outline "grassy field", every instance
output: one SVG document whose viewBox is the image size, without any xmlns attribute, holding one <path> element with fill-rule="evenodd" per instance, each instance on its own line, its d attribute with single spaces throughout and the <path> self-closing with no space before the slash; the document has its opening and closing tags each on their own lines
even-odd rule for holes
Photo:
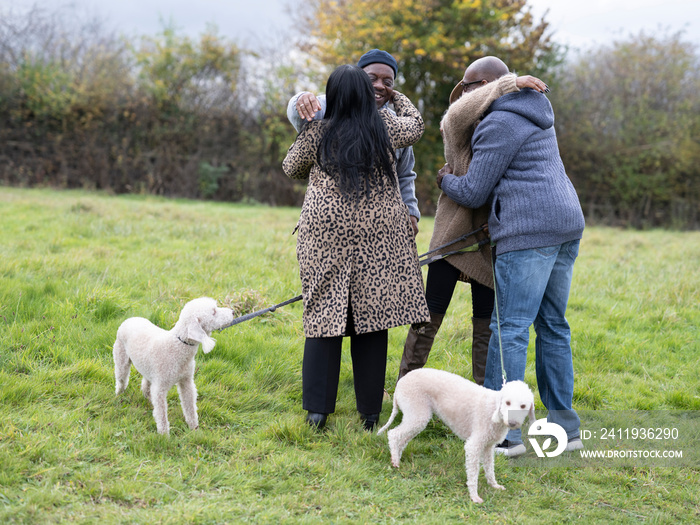
<svg viewBox="0 0 700 525">
<path fill-rule="evenodd" d="M 303 340 L 300 302 L 215 334 L 217 346 L 210 354 L 197 356 L 200 430 L 191 432 L 184 422 L 175 389 L 169 394 L 170 437 L 157 435 L 150 407 L 139 391 L 140 375 L 134 371 L 127 392 L 115 397 L 111 349 L 118 325 L 129 316 L 143 316 L 166 328 L 172 327 L 184 302 L 205 294 L 233 307 L 238 315 L 275 304 L 300 293 L 293 230 L 300 210 L 85 193 L 1 188 L 0 201 L 0 523 L 452 523 L 470 519 L 490 523 L 672 523 L 700 521 L 700 466 L 650 467 L 644 463 L 618 468 L 601 461 L 579 468 L 524 467 L 498 456 L 495 475 L 507 491 L 491 489 L 481 474 L 479 488 L 485 503 L 475 506 L 467 496 L 463 444 L 436 420 L 408 446 L 400 469 L 391 469 L 386 437 L 362 432 L 355 408 L 349 352 L 344 352 L 338 407 L 324 433 L 315 433 L 305 426 L 301 400 L 301 364 Z M 576 377 L 575 408 L 582 410 L 700 410 L 700 233 L 636 232 L 591 227 L 586 230 L 576 267 L 568 317 L 572 327 Z M 428 365 L 470 377 L 470 287 L 460 285 Z M 407 329 L 390 330 L 387 390 L 392 391 Z M 428 217 L 420 222 L 419 253 L 426 252 L 433 222 Z M 525 378 L 535 391 L 534 346 Z M 390 402 L 384 403 L 382 424 L 390 412 Z"/>
</svg>

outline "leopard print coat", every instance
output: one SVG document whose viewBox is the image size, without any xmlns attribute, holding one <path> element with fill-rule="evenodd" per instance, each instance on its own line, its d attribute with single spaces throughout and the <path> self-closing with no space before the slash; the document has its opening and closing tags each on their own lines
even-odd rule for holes
<svg viewBox="0 0 700 525">
<path fill-rule="evenodd" d="M 308 177 L 309 181 L 298 225 L 297 254 L 302 285 L 304 335 L 310 338 L 341 336 L 346 334 L 348 308 L 350 303 L 356 335 L 404 325 L 430 321 L 424 293 L 423 282 L 408 210 L 401 198 L 398 184 L 371 189 L 369 196 L 346 196 L 339 191 L 337 180 L 320 169 L 316 162 L 316 155 L 324 129 L 325 120 L 308 122 L 291 146 L 283 162 L 283 170 L 290 178 L 303 179 Z M 422 136 L 424 125 L 419 112 L 404 95 L 395 92 L 395 115 L 385 109 L 380 111 L 387 128 L 393 149 L 413 145 Z"/>
</svg>

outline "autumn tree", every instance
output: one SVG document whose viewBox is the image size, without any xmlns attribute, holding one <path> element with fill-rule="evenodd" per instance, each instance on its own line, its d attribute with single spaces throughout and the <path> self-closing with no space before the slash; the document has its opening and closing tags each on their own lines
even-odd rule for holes
<svg viewBox="0 0 700 525">
<path fill-rule="evenodd" d="M 683 40 L 681 34 L 653 36 L 643 32 L 572 60 L 551 95 L 557 118 L 557 130 L 562 157 L 579 194 L 588 220 L 634 227 L 662 226 L 667 227 L 696 228 L 700 226 L 700 103 L 697 94 L 700 89 L 700 58 L 695 45 Z"/>
<path fill-rule="evenodd" d="M 229 107 L 234 100 L 241 60 L 241 52 L 235 44 L 228 42 L 217 34 L 217 27 L 211 26 L 196 40 L 179 34 L 172 25 L 163 28 L 161 32 L 155 36 L 144 36 L 137 47 L 132 48 L 138 70 L 139 87 L 160 106 L 169 105 L 182 109 L 211 110 Z"/>
<path fill-rule="evenodd" d="M 419 176 L 417 184 L 424 211 L 432 211 L 437 196 L 432 176 L 443 163 L 442 143 L 439 131 L 439 121 L 448 104 L 449 95 L 454 85 L 460 80 L 467 65 L 482 56 L 494 55 L 504 60 L 513 71 L 543 74 L 556 62 L 558 49 L 546 33 L 547 21 L 535 19 L 525 0 L 311 0 L 299 7 L 296 13 L 299 25 L 309 36 L 303 49 L 328 67 L 324 75 L 336 66 L 345 63 L 355 63 L 363 53 L 373 48 L 388 50 L 397 60 L 399 72 L 396 87 L 413 101 L 420 110 L 426 123 L 426 132 L 420 142 L 414 146 Z"/>
</svg>

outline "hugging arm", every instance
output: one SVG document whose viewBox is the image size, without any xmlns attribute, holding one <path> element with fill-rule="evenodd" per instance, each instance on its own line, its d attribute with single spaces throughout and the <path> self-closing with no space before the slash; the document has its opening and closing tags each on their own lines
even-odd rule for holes
<svg viewBox="0 0 700 525">
<path fill-rule="evenodd" d="M 385 109 L 381 110 L 381 114 L 386 124 L 391 144 L 394 149 L 407 147 L 412 145 L 420 139 L 424 131 L 424 123 L 422 117 L 417 109 L 406 96 L 395 90 L 393 101 L 396 115 L 392 114 L 389 110 Z"/>
</svg>

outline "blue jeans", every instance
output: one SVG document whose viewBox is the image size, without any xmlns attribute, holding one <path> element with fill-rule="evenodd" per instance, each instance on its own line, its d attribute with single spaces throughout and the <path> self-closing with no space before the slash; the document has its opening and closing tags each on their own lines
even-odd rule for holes
<svg viewBox="0 0 700 525">
<path fill-rule="evenodd" d="M 500 336 L 503 352 L 503 359 L 507 381 L 524 380 L 529 340 L 529 327 L 534 324 L 536 336 L 536 376 L 541 400 L 549 412 L 548 420 L 558 424 L 566 430 L 569 439 L 579 436 L 580 419 L 572 407 L 574 380 L 570 328 L 565 316 L 572 279 L 573 267 L 579 248 L 579 239 L 558 245 L 541 248 L 508 252 L 498 256 L 495 263 L 498 314 L 500 319 Z M 486 367 L 485 387 L 495 390 L 502 388 L 501 357 L 499 346 L 497 314 L 494 308 L 490 326 L 492 331 Z M 506 439 L 513 442 L 522 442 L 521 433 L 519 429 L 509 431 Z"/>
</svg>

